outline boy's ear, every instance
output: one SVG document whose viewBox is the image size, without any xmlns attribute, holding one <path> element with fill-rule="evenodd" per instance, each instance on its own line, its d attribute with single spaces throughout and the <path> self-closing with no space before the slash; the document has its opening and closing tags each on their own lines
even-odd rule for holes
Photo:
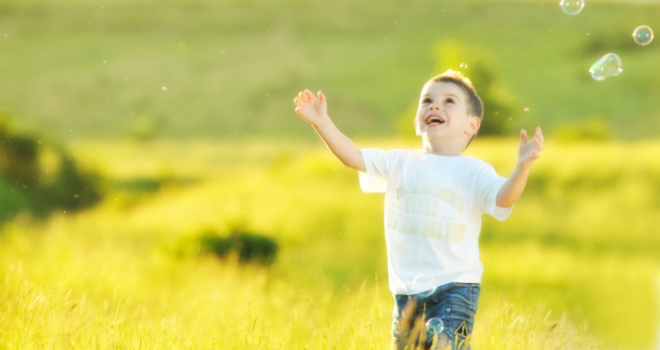
<svg viewBox="0 0 660 350">
<path fill-rule="evenodd" d="M 465 133 L 469 135 L 473 135 L 477 134 L 481 124 L 481 119 L 475 116 L 470 116 L 469 119 L 470 117 L 469 123 L 465 131 Z"/>
</svg>

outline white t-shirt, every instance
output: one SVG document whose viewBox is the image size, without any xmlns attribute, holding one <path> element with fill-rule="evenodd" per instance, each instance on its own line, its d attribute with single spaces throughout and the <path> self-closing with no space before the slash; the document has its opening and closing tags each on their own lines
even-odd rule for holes
<svg viewBox="0 0 660 350">
<path fill-rule="evenodd" d="M 413 295 L 428 290 L 430 286 L 418 282 L 425 279 L 438 286 L 451 282 L 480 283 L 483 267 L 479 259 L 478 241 L 483 213 L 489 214 L 499 220 L 507 219 L 513 207 L 503 208 L 496 205 L 496 197 L 506 178 L 498 176 L 492 166 L 485 162 L 468 156 L 442 156 L 418 150 L 393 150 L 361 149 L 367 172 L 359 172 L 360 186 L 363 192 L 385 192 L 385 234 L 387 246 L 390 289 L 395 294 Z"/>
</svg>

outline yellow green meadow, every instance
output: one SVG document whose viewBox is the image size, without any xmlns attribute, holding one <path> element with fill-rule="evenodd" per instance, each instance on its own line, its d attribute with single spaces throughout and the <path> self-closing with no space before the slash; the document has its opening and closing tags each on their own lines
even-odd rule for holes
<svg viewBox="0 0 660 350">
<path fill-rule="evenodd" d="M 383 195 L 361 194 L 355 171 L 343 167 L 320 142 L 254 139 L 241 142 L 128 142 L 78 141 L 70 147 L 80 165 L 118 183 L 142 179 L 157 179 L 161 185 L 153 192 L 110 186 L 103 203 L 85 211 L 55 213 L 43 221 L 22 214 L 4 225 L 0 234 L 0 349 L 389 349 L 393 300 L 388 288 L 382 211 Z M 656 228 L 660 226 L 660 158 L 656 157 L 659 141 L 564 143 L 549 140 L 540 160 L 534 166 L 527 190 L 509 218 L 502 223 L 485 216 L 480 245 L 485 271 L 472 345 L 474 349 L 648 349 L 657 344 L 659 322 L 657 249 L 660 242 Z M 235 255 L 219 258 L 189 244 L 206 229 L 225 237 L 236 226 L 275 240 L 280 248 L 274 264 L 240 263 Z M 466 153 L 490 162 L 506 177 L 516 161 L 517 139 L 481 138 Z M 355 141 L 362 148 L 418 147 L 417 142 L 399 139 L 365 139 Z"/>
</svg>

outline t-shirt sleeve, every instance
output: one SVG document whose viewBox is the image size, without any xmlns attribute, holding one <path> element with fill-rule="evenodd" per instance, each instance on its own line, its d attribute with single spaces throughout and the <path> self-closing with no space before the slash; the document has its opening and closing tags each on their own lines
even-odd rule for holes
<svg viewBox="0 0 660 350">
<path fill-rule="evenodd" d="M 375 149 L 361 149 L 361 150 L 365 165 L 365 172 L 359 172 L 359 181 L 361 190 L 366 193 L 386 193 L 388 180 L 392 167 L 395 161 L 396 155 L 395 150 L 386 151 Z"/>
<path fill-rule="evenodd" d="M 513 205 L 509 207 L 501 207 L 496 204 L 498 192 L 507 180 L 507 178 L 499 176 L 491 165 L 485 164 L 479 172 L 478 182 L 478 191 L 477 189 L 479 203 L 481 204 L 482 212 L 488 214 L 501 221 L 506 219 L 511 214 L 513 207 Z"/>
</svg>

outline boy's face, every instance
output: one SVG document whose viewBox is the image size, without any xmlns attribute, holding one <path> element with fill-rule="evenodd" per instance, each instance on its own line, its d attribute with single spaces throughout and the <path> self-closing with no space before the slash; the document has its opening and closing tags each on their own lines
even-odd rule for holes
<svg viewBox="0 0 660 350">
<path fill-rule="evenodd" d="M 462 141 L 461 135 L 465 135 L 468 139 L 477 132 L 480 125 L 480 120 L 476 116 L 469 116 L 467 96 L 460 87 L 453 83 L 449 82 L 436 82 L 426 84 L 423 88 L 418 109 L 417 115 L 415 119 L 415 128 L 418 136 L 428 140 L 438 138 L 455 138 Z"/>
</svg>

